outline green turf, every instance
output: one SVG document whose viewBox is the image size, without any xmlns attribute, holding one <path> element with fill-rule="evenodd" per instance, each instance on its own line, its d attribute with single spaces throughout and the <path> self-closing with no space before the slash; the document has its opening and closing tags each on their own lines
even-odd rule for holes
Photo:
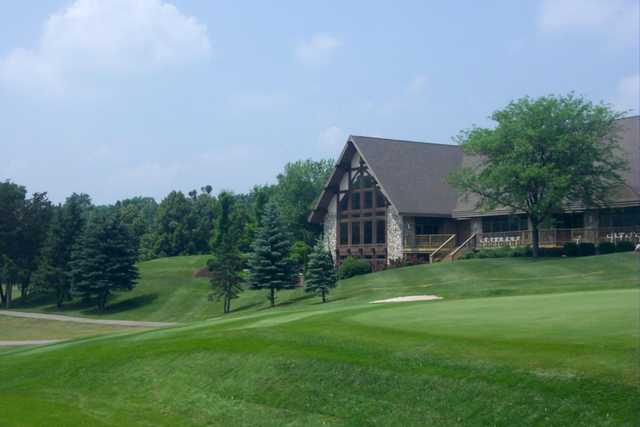
<svg viewBox="0 0 640 427">
<path fill-rule="evenodd" d="M 300 290 L 282 294 L 283 306 L 266 310 L 263 293 L 248 293 L 236 303 L 239 308 L 253 299 L 257 305 L 226 316 L 169 329 L 95 337 L 42 347 L 0 353 L 0 424 L 11 426 L 103 425 L 108 426 L 202 425 L 327 426 L 522 425 L 633 425 L 640 423 L 637 400 L 640 389 L 640 328 L 638 316 L 640 308 L 638 261 L 631 253 L 577 259 L 529 260 L 506 259 L 476 260 L 387 271 L 343 281 L 328 304 L 318 304 L 317 298 L 301 298 Z M 165 305 L 179 290 L 159 292 L 159 288 L 200 283 L 186 276 L 187 266 L 181 279 L 168 279 L 164 285 L 147 282 L 162 295 L 147 305 L 132 308 L 129 315 L 142 319 L 144 310 L 156 320 L 199 318 L 213 314 L 212 306 L 205 304 L 184 317 Z M 433 293 L 446 297 L 440 301 L 376 305 L 367 302 L 385 297 Z M 184 302 L 185 310 L 201 304 Z M 161 316 L 160 305 L 170 312 Z M 165 266 L 174 260 L 157 260 Z M 178 274 L 167 270 L 165 277 Z"/>
<path fill-rule="evenodd" d="M 637 287 L 639 270 L 637 257 L 629 253 L 581 258 L 532 260 L 521 258 L 467 260 L 454 263 L 442 263 L 389 270 L 379 273 L 361 276 L 344 281 L 329 297 L 334 303 L 347 305 L 403 295 L 426 294 L 435 293 L 449 299 L 577 291 L 582 290 Z M 13 309 L 40 312 L 59 312 L 63 314 L 110 319 L 187 322 L 220 316 L 223 304 L 208 302 L 209 283 L 207 279 L 193 277 L 193 272 L 205 265 L 208 255 L 159 259 L 140 263 L 141 281 L 133 291 L 121 293 L 110 299 L 106 314 L 98 314 L 93 307 L 77 303 L 67 304 L 61 312 L 49 301 L 17 302 Z M 264 291 L 246 291 L 232 303 L 232 310 L 240 314 L 267 309 L 269 305 Z M 319 301 L 306 295 L 299 289 L 278 292 L 278 302 L 283 305 L 315 305 Z"/>
</svg>

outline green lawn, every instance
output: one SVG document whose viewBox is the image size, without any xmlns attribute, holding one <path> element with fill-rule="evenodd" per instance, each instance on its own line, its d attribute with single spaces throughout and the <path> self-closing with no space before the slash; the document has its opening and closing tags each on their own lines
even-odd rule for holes
<svg viewBox="0 0 640 427">
<path fill-rule="evenodd" d="M 449 425 L 585 425 L 635 426 L 640 423 L 638 396 L 640 392 L 640 278 L 637 258 L 630 253 L 583 258 L 542 260 L 508 259 L 476 260 L 392 270 L 342 281 L 328 304 L 319 304 L 317 298 L 304 298 L 300 290 L 281 293 L 281 306 L 268 310 L 263 292 L 246 292 L 233 306 L 243 308 L 232 315 L 188 323 L 176 328 L 94 337 L 44 347 L 0 352 L 0 424 L 11 426 L 124 425 L 141 426 L 258 425 L 262 426 Z M 215 315 L 221 307 L 206 302 L 206 280 L 192 279 L 189 271 L 203 259 L 183 258 L 142 263 L 143 280 L 135 295 L 153 292 L 159 296 L 151 301 L 108 316 L 149 320 L 192 320 Z M 446 298 L 440 301 L 374 305 L 367 302 L 383 297 L 436 293 Z M 124 294 L 116 303 L 135 296 Z"/>
<path fill-rule="evenodd" d="M 469 260 L 452 263 L 443 263 L 388 270 L 347 280 L 332 293 L 330 297 L 334 304 L 347 305 L 403 295 L 435 294 L 452 299 L 595 290 L 638 287 L 639 282 L 639 266 L 637 257 L 629 253 L 581 258 L 535 260 L 518 258 Z M 68 304 L 60 311 L 49 301 L 16 302 L 15 310 L 58 313 L 96 318 L 136 320 L 189 322 L 219 316 L 222 312 L 222 302 L 214 303 L 208 301 L 209 286 L 207 278 L 193 278 L 193 272 L 205 265 L 209 256 L 191 256 L 160 259 L 139 263 L 141 279 L 134 291 L 121 293 L 110 299 L 106 313 L 100 314 L 93 308 L 76 303 Z M 246 291 L 232 303 L 232 310 L 241 314 L 267 309 L 269 305 L 264 291 Z M 300 289 L 279 292 L 278 302 L 285 306 L 317 305 L 318 299 L 309 297 Z"/>
</svg>

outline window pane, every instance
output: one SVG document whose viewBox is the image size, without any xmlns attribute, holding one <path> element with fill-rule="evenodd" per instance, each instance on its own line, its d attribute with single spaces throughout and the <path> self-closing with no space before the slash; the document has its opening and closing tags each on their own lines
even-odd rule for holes
<svg viewBox="0 0 640 427">
<path fill-rule="evenodd" d="M 373 225 L 371 221 L 368 221 L 364 222 L 364 244 L 370 244 L 372 243 L 373 235 Z"/>
<path fill-rule="evenodd" d="M 385 200 L 384 196 L 380 191 L 376 191 L 376 207 L 385 207 Z"/>
<path fill-rule="evenodd" d="M 360 193 L 358 192 L 354 193 L 352 193 L 351 198 L 351 209 L 356 210 L 360 209 Z"/>
<path fill-rule="evenodd" d="M 340 226 L 340 244 L 343 245 L 347 245 L 348 243 L 348 223 L 341 223 Z"/>
<path fill-rule="evenodd" d="M 364 207 L 365 209 L 369 209 L 373 208 L 373 192 L 371 191 L 366 191 L 364 194 Z"/>
<path fill-rule="evenodd" d="M 442 220 L 437 218 L 433 218 L 417 217 L 415 220 L 415 231 L 416 235 L 438 234 L 441 223 L 442 225 Z"/>
<path fill-rule="evenodd" d="M 348 203 L 349 199 L 345 193 L 342 198 L 340 202 L 340 206 L 341 210 L 348 210 Z"/>
<path fill-rule="evenodd" d="M 354 222 L 352 223 L 351 224 L 351 243 L 352 245 L 356 245 L 360 244 L 360 222 Z"/>
<path fill-rule="evenodd" d="M 483 232 L 487 233 L 494 232 L 502 232 L 513 231 L 528 230 L 528 222 L 526 216 L 499 216 L 497 217 L 486 217 L 482 219 L 482 224 Z"/>
<path fill-rule="evenodd" d="M 376 222 L 376 243 L 382 244 L 385 243 L 385 222 L 384 220 L 380 220 Z"/>
</svg>

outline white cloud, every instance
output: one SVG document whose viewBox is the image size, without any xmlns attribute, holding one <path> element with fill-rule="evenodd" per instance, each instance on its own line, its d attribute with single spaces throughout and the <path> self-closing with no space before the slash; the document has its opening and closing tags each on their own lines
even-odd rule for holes
<svg viewBox="0 0 640 427">
<path fill-rule="evenodd" d="M 420 94 L 424 91 L 428 78 L 425 74 L 417 74 L 409 83 L 407 89 L 408 93 L 414 95 Z"/>
<path fill-rule="evenodd" d="M 619 45 L 625 45 L 631 42 L 637 42 L 640 35 L 640 3 L 636 0 L 544 0 L 541 6 L 538 23 L 539 29 L 545 33 L 571 33 L 606 38 L 609 42 Z"/>
<path fill-rule="evenodd" d="M 177 64 L 208 56 L 211 49 L 206 28 L 193 17 L 185 15 L 174 6 L 161 0 L 77 0 L 68 7 L 50 16 L 44 24 L 40 38 L 32 49 L 16 48 L 0 59 L 0 83 L 12 88 L 51 92 L 63 92 L 75 77 L 104 73 L 123 73 L 134 72 L 151 68 Z"/>
<path fill-rule="evenodd" d="M 632 110 L 632 113 L 636 114 L 640 113 L 640 74 L 636 73 L 636 74 L 627 76 L 619 80 L 617 87 L 616 94 L 614 98 L 614 106 L 623 111 Z"/>
<path fill-rule="evenodd" d="M 340 40 L 334 36 L 327 34 L 322 34 L 318 33 L 313 35 L 309 40 L 299 42 L 295 50 L 296 58 L 303 64 L 316 66 L 321 65 L 327 65 L 330 61 L 333 53 L 341 44 Z"/>
<path fill-rule="evenodd" d="M 346 133 L 340 128 L 334 125 L 327 128 L 323 130 L 320 134 L 318 138 L 318 146 L 326 152 L 337 157 L 339 153 L 346 141 L 347 137 Z"/>
</svg>

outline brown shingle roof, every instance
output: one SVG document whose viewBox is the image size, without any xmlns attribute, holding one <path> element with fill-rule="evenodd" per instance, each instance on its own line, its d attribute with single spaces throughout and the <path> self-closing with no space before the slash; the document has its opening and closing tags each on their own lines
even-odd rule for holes
<svg viewBox="0 0 640 427">
<path fill-rule="evenodd" d="M 477 159 L 468 156 L 464 156 L 459 146 L 398 140 L 361 136 L 350 136 L 340 156 L 338 164 L 344 164 L 357 151 L 363 157 L 386 196 L 401 214 L 410 215 L 466 217 L 489 214 L 475 209 L 477 199 L 472 196 L 458 199 L 459 193 L 446 182 L 447 176 L 458 167 L 472 165 Z M 624 174 L 626 185 L 614 198 L 612 206 L 624 206 L 640 204 L 640 115 L 619 120 L 620 146 L 630 164 L 630 170 Z M 333 194 L 329 189 L 338 187 L 345 169 L 335 168 L 309 217 L 310 222 L 321 222 Z M 504 209 L 497 209 L 494 213 L 509 213 Z M 572 208 L 581 209 L 578 205 Z"/>
<path fill-rule="evenodd" d="M 372 174 L 376 179 L 382 190 L 393 205 L 402 215 L 415 215 L 450 216 L 456 204 L 457 193 L 445 180 L 449 173 L 460 166 L 462 161 L 462 153 L 460 147 L 453 145 L 427 143 L 361 136 L 350 136 L 337 164 L 344 164 L 357 150 L 368 165 Z M 309 216 L 310 222 L 320 222 L 333 194 L 326 189 L 338 186 L 344 172 L 340 168 L 336 168 L 330 177 L 314 209 Z"/>
<path fill-rule="evenodd" d="M 447 176 L 462 164 L 462 153 L 460 147 L 453 145 L 426 143 L 359 136 L 351 136 L 350 138 L 370 168 L 373 174 L 391 202 L 400 213 L 408 215 L 413 214 L 441 216 L 450 216 L 456 205 L 457 193 L 446 181 Z"/>
</svg>

